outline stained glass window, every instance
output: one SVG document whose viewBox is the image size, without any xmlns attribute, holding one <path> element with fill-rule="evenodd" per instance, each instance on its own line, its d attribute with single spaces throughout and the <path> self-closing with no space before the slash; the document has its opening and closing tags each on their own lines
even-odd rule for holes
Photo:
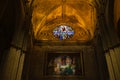
<svg viewBox="0 0 120 80">
<path fill-rule="evenodd" d="M 46 75 L 79 75 L 79 76 L 83 74 L 83 71 L 82 64 L 83 66 L 82 61 L 82 57 L 80 53 L 51 53 L 47 54 L 47 60 L 46 64 L 47 62 L 46 69 Z"/>
<path fill-rule="evenodd" d="M 56 67 L 54 67 L 54 74 L 62 74 L 60 75 L 64 74 L 67 75 L 71 75 L 75 74 L 75 67 L 76 67 L 75 63 L 75 59 L 74 57 L 72 62 L 72 59 L 68 56 L 60 56 L 58 57 L 54 60 L 54 61 L 56 65 Z"/>
<path fill-rule="evenodd" d="M 70 27 L 65 25 L 63 25 L 56 27 L 53 31 L 53 35 L 54 33 L 55 38 L 59 38 L 61 40 L 67 39 L 71 38 L 74 34 L 74 30 Z"/>
</svg>

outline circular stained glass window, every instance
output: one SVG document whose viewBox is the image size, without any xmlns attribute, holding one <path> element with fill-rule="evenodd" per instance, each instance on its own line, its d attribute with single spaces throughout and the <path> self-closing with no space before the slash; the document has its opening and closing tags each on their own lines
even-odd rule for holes
<svg viewBox="0 0 120 80">
<path fill-rule="evenodd" d="M 72 37 L 74 35 L 74 31 L 71 27 L 64 25 L 63 25 L 56 27 L 53 31 L 53 33 L 55 37 L 60 39 L 61 40 L 67 39 Z"/>
</svg>

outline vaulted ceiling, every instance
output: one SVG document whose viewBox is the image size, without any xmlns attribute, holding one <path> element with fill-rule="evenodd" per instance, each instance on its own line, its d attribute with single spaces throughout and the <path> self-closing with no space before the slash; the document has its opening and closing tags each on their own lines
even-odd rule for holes
<svg viewBox="0 0 120 80">
<path fill-rule="evenodd" d="M 93 4 L 92 5 L 92 0 L 85 0 L 87 1 L 81 0 L 49 0 L 34 0 L 32 7 L 33 7 L 32 18 L 32 22 L 34 34 L 35 39 L 38 40 L 54 40 L 59 41 L 59 39 L 55 38 L 53 34 L 53 30 L 56 29 L 54 28 L 60 25 L 67 25 L 71 27 L 75 32 L 74 36 L 70 39 L 66 40 L 69 41 L 75 41 L 86 42 L 94 38 L 94 33 L 96 26 L 96 10 Z"/>
</svg>

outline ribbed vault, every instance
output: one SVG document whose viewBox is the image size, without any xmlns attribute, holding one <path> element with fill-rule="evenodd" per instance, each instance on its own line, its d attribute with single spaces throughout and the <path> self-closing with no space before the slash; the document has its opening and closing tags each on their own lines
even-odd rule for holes
<svg viewBox="0 0 120 80">
<path fill-rule="evenodd" d="M 59 39 L 55 38 L 53 34 L 53 29 L 58 26 L 61 25 L 67 25 L 72 27 L 75 32 L 74 36 L 66 41 L 75 41 L 86 42 L 94 38 L 94 33 L 96 25 L 96 11 L 93 4 L 92 5 L 92 1 L 87 0 L 89 1 L 75 0 L 77 1 L 71 0 L 34 0 L 33 5 L 32 22 L 34 34 L 34 36 L 36 40 L 54 40 L 59 41 Z"/>
</svg>

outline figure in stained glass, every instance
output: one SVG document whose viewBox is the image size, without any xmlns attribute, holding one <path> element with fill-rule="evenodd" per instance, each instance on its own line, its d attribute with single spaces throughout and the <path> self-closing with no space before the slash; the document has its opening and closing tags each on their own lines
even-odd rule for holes
<svg viewBox="0 0 120 80">
<path fill-rule="evenodd" d="M 71 37 L 74 35 L 74 31 L 71 27 L 64 25 L 63 25 L 56 27 L 53 31 L 53 33 L 55 37 L 61 39 L 59 40 L 63 40 Z"/>
</svg>

